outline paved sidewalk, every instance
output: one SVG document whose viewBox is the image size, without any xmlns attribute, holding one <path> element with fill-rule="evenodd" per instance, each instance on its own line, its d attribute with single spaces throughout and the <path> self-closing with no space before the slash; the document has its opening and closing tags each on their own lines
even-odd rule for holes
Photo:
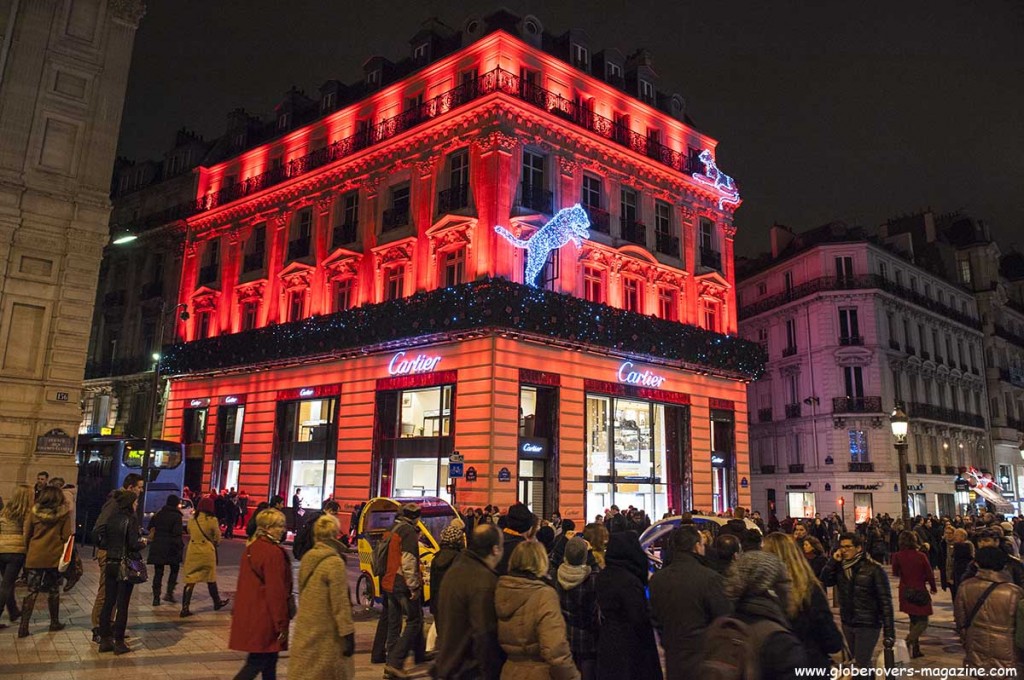
<svg viewBox="0 0 1024 680">
<path fill-rule="evenodd" d="M 0 680 L 111 680 L 123 671 L 151 680 L 174 678 L 197 680 L 232 678 L 242 664 L 245 655 L 227 649 L 231 608 L 214 613 L 205 587 L 197 587 L 193 601 L 194 616 L 180 620 L 177 605 L 151 606 L 152 590 L 150 583 L 141 585 L 133 594 L 129 619 L 129 642 L 134 651 L 120 657 L 98 654 L 96 645 L 92 643 L 89 617 L 98 579 L 98 569 L 95 563 L 87 559 L 92 550 L 85 547 L 86 574 L 72 592 L 62 595 L 61 620 L 69 624 L 63 632 L 47 632 L 48 616 L 45 600 L 40 597 L 28 638 L 17 640 L 15 627 L 0 630 Z M 953 630 L 950 595 L 941 591 L 935 597 L 936 614 L 928 631 L 922 639 L 922 650 L 926 656 L 911 663 L 915 667 L 949 667 L 962 665 L 962 650 Z M 377 680 L 383 676 L 383 667 L 369 663 L 369 652 L 376 625 L 376 615 L 357 612 L 356 677 L 360 680 Z M 222 596 L 234 597 L 237 569 L 244 541 L 235 539 L 223 545 L 218 573 Z M 900 638 L 906 635 L 908 623 L 907 615 L 897 614 L 897 631 Z M 279 665 L 279 677 L 288 678 L 288 659 L 285 653 Z M 350 558 L 349 570 L 353 586 L 358 571 Z"/>
</svg>

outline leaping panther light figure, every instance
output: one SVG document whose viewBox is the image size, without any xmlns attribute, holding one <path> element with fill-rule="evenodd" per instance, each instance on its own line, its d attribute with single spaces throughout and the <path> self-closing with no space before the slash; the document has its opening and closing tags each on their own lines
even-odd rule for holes
<svg viewBox="0 0 1024 680">
<path fill-rule="evenodd" d="M 709 150 L 705 149 L 700 152 L 698 159 L 704 166 L 704 173 L 692 172 L 693 179 L 720 192 L 719 209 L 724 209 L 725 204 L 738 205 L 740 201 L 738 189 L 732 177 L 721 172 Z"/>
<path fill-rule="evenodd" d="M 514 246 L 527 251 L 527 265 L 525 275 L 525 282 L 535 287 L 538 285 L 536 279 L 543 269 L 549 255 L 552 251 L 557 250 L 571 241 L 579 248 L 582 244 L 582 239 L 588 239 L 590 222 L 586 211 L 578 204 L 558 211 L 553 218 L 537 231 L 528 239 L 518 239 L 504 227 L 495 226 L 494 230 Z"/>
</svg>

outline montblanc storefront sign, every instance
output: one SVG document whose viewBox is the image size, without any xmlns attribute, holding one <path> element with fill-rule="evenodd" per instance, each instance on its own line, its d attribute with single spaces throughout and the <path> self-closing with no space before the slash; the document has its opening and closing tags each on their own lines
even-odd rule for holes
<svg viewBox="0 0 1024 680">
<path fill-rule="evenodd" d="M 423 373 L 428 373 L 434 371 L 442 358 L 441 356 L 429 356 L 422 354 L 418 355 L 413 358 L 408 358 L 406 351 L 399 351 L 391 359 L 388 365 L 388 373 L 392 376 L 399 376 Z"/>
<path fill-rule="evenodd" d="M 632 361 L 625 361 L 620 366 L 618 370 L 617 375 L 619 382 L 631 385 L 654 388 L 660 388 L 666 380 L 665 377 L 654 373 L 649 370 L 636 370 Z"/>
<path fill-rule="evenodd" d="M 881 488 L 881 483 L 876 483 L 868 485 L 862 484 L 845 484 L 840 487 L 844 490 L 862 490 L 866 491 L 871 490 L 877 490 Z"/>
</svg>

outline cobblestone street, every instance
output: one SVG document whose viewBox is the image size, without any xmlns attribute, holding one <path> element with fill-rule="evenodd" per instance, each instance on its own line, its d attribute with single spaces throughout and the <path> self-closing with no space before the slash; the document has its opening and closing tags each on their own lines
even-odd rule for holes
<svg viewBox="0 0 1024 680">
<path fill-rule="evenodd" d="M 61 620 L 70 624 L 64 631 L 53 633 L 46 631 L 48 618 L 44 599 L 38 603 L 29 638 L 17 640 L 15 626 L 0 631 L 0 678 L 32 680 L 109 680 L 120 668 L 150 680 L 166 678 L 186 678 L 197 680 L 232 677 L 242 664 L 244 655 L 227 649 L 231 611 L 214 612 L 205 589 L 197 588 L 193 603 L 194 616 L 185 620 L 179 619 L 177 605 L 151 606 L 151 585 L 145 583 L 133 593 L 129 623 L 130 644 L 134 651 L 124 656 L 100 655 L 91 640 L 89 617 L 98 577 L 96 563 L 86 559 L 86 575 L 72 591 L 62 597 Z M 940 591 L 935 598 L 936 613 L 921 643 L 925 658 L 912 661 L 914 667 L 959 666 L 963 654 L 954 633 L 949 595 Z M 383 667 L 369 663 L 369 652 L 376 623 L 375 614 L 356 612 L 357 643 L 356 664 L 358 680 L 382 678 Z M 233 597 L 239 559 L 244 541 L 236 539 L 223 544 L 218 574 L 221 593 Z M 907 615 L 897 614 L 897 630 L 901 638 L 907 630 Z M 289 677 L 287 652 L 279 663 L 279 677 Z M 357 572 L 354 558 L 349 559 L 350 582 L 354 585 Z M 83 558 L 91 554 L 91 548 L 84 548 Z"/>
</svg>

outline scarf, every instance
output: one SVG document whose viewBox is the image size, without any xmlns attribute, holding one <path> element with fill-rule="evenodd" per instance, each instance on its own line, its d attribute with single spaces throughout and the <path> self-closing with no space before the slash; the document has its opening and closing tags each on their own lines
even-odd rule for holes
<svg viewBox="0 0 1024 680">
<path fill-rule="evenodd" d="M 843 560 L 843 569 L 848 581 L 852 579 L 852 571 L 855 565 L 863 559 L 864 553 L 860 551 L 852 560 Z"/>
<path fill-rule="evenodd" d="M 570 590 L 582 584 L 589 576 L 591 572 L 591 567 L 585 564 L 576 566 L 563 562 L 559 567 L 557 571 L 557 580 L 560 586 L 565 590 Z"/>
</svg>

